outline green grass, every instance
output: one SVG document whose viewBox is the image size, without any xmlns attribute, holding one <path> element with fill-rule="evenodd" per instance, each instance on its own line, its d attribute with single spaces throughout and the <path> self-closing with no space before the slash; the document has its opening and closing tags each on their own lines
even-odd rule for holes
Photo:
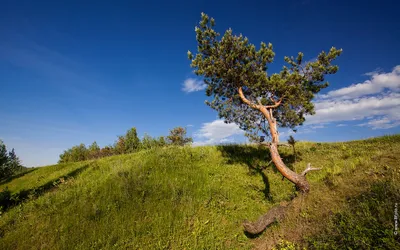
<svg viewBox="0 0 400 250">
<path fill-rule="evenodd" d="M 291 200 L 296 194 L 293 185 L 283 178 L 269 162 L 268 151 L 264 148 L 245 146 L 195 147 L 154 149 L 127 155 L 109 157 L 94 161 L 44 167 L 2 184 L 0 190 L 7 186 L 12 193 L 38 189 L 56 180 L 52 187 L 2 213 L 0 219 L 0 249 L 243 249 L 260 248 L 295 249 L 301 247 L 316 249 L 365 249 L 374 248 L 393 249 L 400 248 L 399 238 L 393 236 L 393 215 L 395 202 L 400 203 L 400 135 L 365 140 L 340 143 L 318 143 L 306 142 L 297 144 L 298 157 L 295 163 L 290 147 L 280 149 L 282 156 L 291 168 L 300 173 L 310 161 L 314 167 L 324 167 L 321 171 L 309 173 L 307 177 L 311 184 L 311 193 L 290 207 L 287 219 L 273 225 L 257 238 L 248 238 L 243 232 L 241 224 L 245 219 L 254 220 L 276 204 Z"/>
<path fill-rule="evenodd" d="M 12 179 L 10 181 L 0 182 L 0 192 L 4 190 L 7 187 L 13 194 L 19 192 L 23 190 L 28 190 L 37 188 L 44 185 L 49 182 L 57 179 L 61 177 L 69 174 L 84 166 L 85 163 L 81 162 L 76 163 L 68 164 L 61 164 L 39 168 L 35 168 L 30 170 L 26 170 L 27 174 L 25 174 L 18 178 Z"/>
</svg>

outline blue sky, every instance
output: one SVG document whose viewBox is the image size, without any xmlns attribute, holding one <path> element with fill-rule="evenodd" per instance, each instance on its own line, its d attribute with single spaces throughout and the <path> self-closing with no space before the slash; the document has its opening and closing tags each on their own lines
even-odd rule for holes
<svg viewBox="0 0 400 250">
<path fill-rule="evenodd" d="M 187 55 L 187 50 L 196 51 L 196 44 L 194 28 L 200 19 L 200 13 L 204 12 L 216 19 L 216 29 L 222 33 L 230 26 L 236 34 L 242 33 L 258 46 L 261 41 L 272 42 L 276 55 L 275 62 L 269 66 L 269 72 L 277 72 L 282 66 L 284 56 L 296 55 L 301 50 L 307 60 L 313 60 L 318 53 L 333 46 L 343 48 L 344 52 L 337 61 L 340 71 L 328 79 L 332 84 L 315 99 L 317 112 L 294 136 L 301 140 L 326 141 L 343 141 L 400 132 L 400 19 L 398 15 L 399 4 L 395 1 L 248 1 L 140 1 L 48 1 L 0 1 L 0 137 L 11 150 L 13 146 L 25 165 L 34 166 L 56 163 L 63 150 L 79 143 L 88 144 L 96 140 L 102 146 L 112 143 L 130 127 L 135 126 L 141 137 L 145 132 L 153 136 L 166 135 L 174 126 L 187 126 L 197 145 L 234 141 L 243 142 L 242 132 L 233 124 L 225 125 L 217 119 L 217 113 L 203 103 L 206 98 L 201 81 L 193 75 Z M 291 132 L 281 130 L 283 139 Z"/>
</svg>

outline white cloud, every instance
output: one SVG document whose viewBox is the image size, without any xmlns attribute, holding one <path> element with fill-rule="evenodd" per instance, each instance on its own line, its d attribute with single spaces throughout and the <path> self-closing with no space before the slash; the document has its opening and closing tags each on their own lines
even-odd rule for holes
<svg viewBox="0 0 400 250">
<path fill-rule="evenodd" d="M 322 124 L 318 124 L 320 125 L 313 125 L 309 127 L 312 129 L 317 129 L 326 127 Z"/>
<path fill-rule="evenodd" d="M 388 115 L 389 118 L 396 120 L 400 118 L 399 110 L 400 106 L 400 93 L 387 93 L 378 96 L 359 98 L 361 99 L 347 100 L 326 100 L 315 103 L 316 109 L 316 115 L 307 117 L 307 124 L 311 124 L 331 122 L 355 120 L 361 120 L 371 116 L 377 116 Z"/>
<path fill-rule="evenodd" d="M 204 90 L 205 89 L 207 85 L 202 82 L 201 80 L 197 80 L 192 78 L 189 78 L 184 81 L 182 90 L 187 93 Z"/>
<path fill-rule="evenodd" d="M 345 124 L 338 124 L 337 127 L 344 127 L 348 125 Z"/>
<path fill-rule="evenodd" d="M 243 131 L 234 123 L 227 124 L 222 120 L 218 119 L 208 123 L 204 123 L 201 128 L 194 133 L 194 137 L 198 139 L 194 141 L 193 145 L 201 145 L 214 144 L 232 142 L 233 140 L 232 136 L 237 135 L 243 134 Z"/>
<path fill-rule="evenodd" d="M 194 125 L 190 124 L 189 124 L 185 127 L 194 127 Z"/>
<path fill-rule="evenodd" d="M 376 71 L 365 74 L 371 77 L 370 81 L 369 79 L 361 83 L 351 85 L 351 86 L 328 92 L 329 93 L 320 97 L 325 98 L 340 98 L 345 99 L 352 98 L 356 98 L 367 95 L 380 93 L 386 89 L 394 91 L 400 90 L 400 65 L 398 65 L 389 73 L 380 73 Z"/>
<path fill-rule="evenodd" d="M 369 122 L 365 122 L 359 125 L 379 129 L 385 129 L 400 126 L 400 65 L 394 68 L 392 72 L 388 73 L 381 73 L 375 72 L 369 73 L 371 79 L 359 84 L 329 92 L 329 93 L 318 98 L 315 103 L 316 114 L 312 116 L 307 117 L 306 125 L 359 120 L 369 120 Z M 339 124 L 338 127 L 347 126 L 344 124 Z"/>
<path fill-rule="evenodd" d="M 358 126 L 365 126 L 370 127 L 375 130 L 376 129 L 386 129 L 398 126 L 399 124 L 400 126 L 400 121 L 393 121 L 387 117 L 381 117 L 383 118 L 379 118 L 368 121 L 368 122 L 357 125 Z"/>
</svg>

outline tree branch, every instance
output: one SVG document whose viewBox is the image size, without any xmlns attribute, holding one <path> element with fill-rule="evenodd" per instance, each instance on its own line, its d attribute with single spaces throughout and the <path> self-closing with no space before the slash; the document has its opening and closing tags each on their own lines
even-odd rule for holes
<svg viewBox="0 0 400 250">
<path fill-rule="evenodd" d="M 252 108 L 254 109 L 258 109 L 260 108 L 259 105 L 257 105 L 252 102 L 245 97 L 243 92 L 242 87 L 239 87 L 238 91 L 239 93 L 239 95 L 242 101 L 248 105 Z"/>
<path fill-rule="evenodd" d="M 307 167 L 301 174 L 303 176 L 304 176 L 310 171 L 322 170 L 321 169 L 323 168 L 313 168 L 311 167 L 311 163 L 309 163 L 308 162 Z"/>
<path fill-rule="evenodd" d="M 279 106 L 281 104 L 282 98 L 280 100 L 273 105 L 268 105 L 264 107 L 268 109 L 269 108 L 275 108 Z"/>
</svg>

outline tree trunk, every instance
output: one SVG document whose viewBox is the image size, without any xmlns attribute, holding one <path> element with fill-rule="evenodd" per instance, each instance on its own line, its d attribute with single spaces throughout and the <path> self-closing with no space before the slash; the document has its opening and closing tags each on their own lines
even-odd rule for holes
<svg viewBox="0 0 400 250">
<path fill-rule="evenodd" d="M 279 172 L 286 178 L 290 181 L 295 184 L 296 187 L 303 193 L 308 193 L 310 189 L 310 186 L 304 175 L 298 174 L 287 167 L 282 160 L 278 151 L 279 136 L 277 130 L 276 118 L 274 120 L 272 113 L 272 109 L 267 110 L 265 107 L 261 107 L 260 111 L 264 114 L 269 124 L 270 131 L 272 139 L 272 141 L 269 145 L 270 152 L 272 160 Z"/>
<path fill-rule="evenodd" d="M 288 168 L 283 162 L 279 154 L 278 149 L 276 144 L 272 143 L 271 143 L 269 147 L 272 160 L 274 163 L 279 172 L 286 178 L 293 183 L 294 183 L 297 188 L 303 193 L 308 193 L 310 189 L 310 186 L 308 182 L 304 176 L 293 171 Z"/>
<path fill-rule="evenodd" d="M 287 167 L 283 162 L 280 156 L 278 151 L 279 137 L 277 129 L 277 124 L 276 120 L 273 116 L 272 109 L 278 107 L 282 100 L 282 98 L 273 105 L 265 106 L 259 101 L 258 105 L 250 101 L 244 96 L 242 88 L 239 88 L 238 91 L 240 97 L 244 103 L 248 105 L 252 108 L 261 111 L 267 120 L 269 125 L 270 132 L 272 139 L 271 143 L 267 144 L 270 150 L 271 158 L 279 172 L 290 181 L 303 193 L 308 193 L 310 189 L 310 185 L 306 179 L 305 176 L 309 171 L 318 170 L 321 168 L 312 168 L 310 163 L 308 164 L 306 169 L 300 174 L 298 174 Z M 283 219 L 287 210 L 285 206 L 280 206 L 280 205 L 273 208 L 266 214 L 262 216 L 255 222 L 251 222 L 245 221 L 243 225 L 246 231 L 251 234 L 256 234 L 260 233 L 270 224 L 278 220 Z"/>
</svg>

